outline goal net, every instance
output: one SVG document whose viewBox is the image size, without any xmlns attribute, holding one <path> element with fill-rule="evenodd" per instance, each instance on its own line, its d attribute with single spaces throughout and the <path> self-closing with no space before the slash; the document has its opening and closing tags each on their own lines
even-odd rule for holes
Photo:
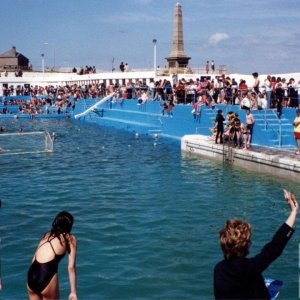
<svg viewBox="0 0 300 300">
<path fill-rule="evenodd" d="M 4 155 L 21 154 L 37 153 L 48 152 L 53 152 L 53 141 L 48 131 L 37 131 L 35 132 L 9 133 L 4 133 L 0 134 L 0 156 Z"/>
</svg>

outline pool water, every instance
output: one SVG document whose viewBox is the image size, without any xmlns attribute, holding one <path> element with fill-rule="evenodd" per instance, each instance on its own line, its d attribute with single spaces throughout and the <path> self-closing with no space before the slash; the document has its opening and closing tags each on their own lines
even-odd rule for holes
<svg viewBox="0 0 300 300">
<path fill-rule="evenodd" d="M 256 254 L 285 220 L 289 210 L 283 199 L 282 188 L 292 189 L 300 199 L 300 186 L 295 183 L 224 165 L 223 163 L 181 153 L 179 142 L 166 139 L 156 140 L 149 136 L 136 136 L 130 133 L 100 127 L 94 124 L 74 123 L 69 120 L 43 120 L 23 121 L 13 120 L 4 124 L 9 131 L 16 131 L 21 125 L 25 131 L 47 130 L 58 135 L 53 153 L 0 156 L 1 169 L 0 196 L 2 200 L 0 233 L 1 237 L 1 271 L 3 288 L 0 294 L 0 299 L 26 299 L 26 274 L 39 239 L 49 229 L 55 215 L 62 210 L 69 210 L 75 217 L 73 232 L 78 240 L 77 267 L 79 299 L 213 299 L 213 267 L 222 257 L 218 242 L 218 231 L 228 218 L 243 218 L 253 225 L 252 253 Z M 299 235 L 297 231 L 281 256 L 264 274 L 285 281 L 280 294 L 282 299 L 295 299 L 298 295 L 298 253 Z M 66 300 L 69 290 L 66 257 L 59 267 L 61 298 Z"/>
</svg>

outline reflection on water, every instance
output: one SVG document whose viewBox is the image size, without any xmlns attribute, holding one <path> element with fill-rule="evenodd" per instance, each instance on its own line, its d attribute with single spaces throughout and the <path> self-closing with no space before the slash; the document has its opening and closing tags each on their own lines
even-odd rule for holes
<svg viewBox="0 0 300 300">
<path fill-rule="evenodd" d="M 242 218 L 252 223 L 254 232 L 252 254 L 256 253 L 272 236 L 277 227 L 285 220 L 288 212 L 282 196 L 282 187 L 292 189 L 300 198 L 300 188 L 294 183 L 226 166 L 219 162 L 180 153 L 179 143 L 167 140 L 154 140 L 150 137 L 141 136 L 137 138 L 131 134 L 90 124 L 72 123 L 68 121 L 23 121 L 24 130 L 47 130 L 58 135 L 54 153 L 1 158 L 1 194 L 2 202 L 1 215 L 2 257 L 3 299 L 26 299 L 26 273 L 37 243 L 42 234 L 49 229 L 52 219 L 59 210 L 67 209 L 75 216 L 74 233 L 78 239 L 78 293 L 80 299 L 148 299 L 152 298 L 181 299 L 208 299 L 213 297 L 212 273 L 215 263 L 222 258 L 218 243 L 218 232 L 227 218 Z M 284 281 L 281 295 L 283 299 L 293 299 L 297 296 L 298 278 L 297 262 L 299 241 L 296 234 L 278 260 L 266 273 Z M 67 258 L 60 264 L 60 284 L 62 299 L 66 298 L 69 291 L 67 272 Z M 8 129 L 17 130 L 21 123 L 13 121 L 5 124 Z"/>
</svg>

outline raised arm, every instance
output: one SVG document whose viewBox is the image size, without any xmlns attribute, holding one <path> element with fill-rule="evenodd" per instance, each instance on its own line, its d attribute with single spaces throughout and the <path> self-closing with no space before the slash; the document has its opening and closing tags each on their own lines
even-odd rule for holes
<svg viewBox="0 0 300 300">
<path fill-rule="evenodd" d="M 298 211 L 298 204 L 296 199 L 294 195 L 290 192 L 284 189 L 284 196 L 289 205 L 291 210 L 290 214 L 285 223 L 289 226 L 293 228 L 295 225 L 297 215 Z"/>
<path fill-rule="evenodd" d="M 252 264 L 253 270 L 257 272 L 262 272 L 276 259 L 282 254 L 283 250 L 294 232 L 293 228 L 295 224 L 298 211 L 298 204 L 293 194 L 286 190 L 282 190 L 284 191 L 284 196 L 290 207 L 291 211 L 286 221 L 277 231 L 270 242 L 265 245 L 259 254 L 249 260 L 253 263 Z"/>
<path fill-rule="evenodd" d="M 71 235 L 70 234 L 69 242 L 70 248 L 70 252 L 68 258 L 68 269 L 70 285 L 70 293 L 68 299 L 69 300 L 77 300 L 77 290 L 76 271 L 76 240 L 75 236 Z"/>
</svg>

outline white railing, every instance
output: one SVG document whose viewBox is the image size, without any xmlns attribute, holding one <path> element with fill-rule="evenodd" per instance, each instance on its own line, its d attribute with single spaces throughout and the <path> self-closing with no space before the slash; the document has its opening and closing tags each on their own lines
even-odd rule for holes
<svg viewBox="0 0 300 300">
<path fill-rule="evenodd" d="M 75 115 L 74 118 L 77 119 L 86 115 L 98 108 L 98 106 L 99 106 L 104 103 L 111 98 L 117 93 L 114 92 L 110 94 L 109 95 L 102 99 L 92 106 L 83 112 Z"/>
</svg>

